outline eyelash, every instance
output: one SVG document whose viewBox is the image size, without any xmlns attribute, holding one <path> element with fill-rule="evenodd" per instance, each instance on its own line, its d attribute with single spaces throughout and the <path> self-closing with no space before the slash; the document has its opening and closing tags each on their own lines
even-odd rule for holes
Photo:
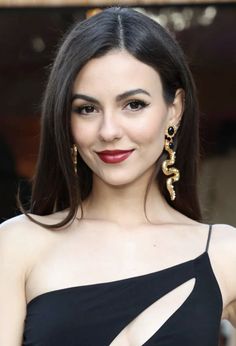
<svg viewBox="0 0 236 346">
<path fill-rule="evenodd" d="M 85 115 L 85 116 L 93 113 L 94 112 L 83 113 L 81 112 L 85 109 L 91 107 L 94 109 L 95 109 L 95 106 L 92 104 L 88 104 L 86 105 L 73 107 L 73 111 L 80 115 Z M 134 99 L 135 100 L 130 100 L 126 105 L 125 107 L 133 103 L 133 104 L 135 103 L 142 107 L 132 111 L 136 112 L 148 106 L 150 104 L 145 102 L 145 101 Z"/>
</svg>

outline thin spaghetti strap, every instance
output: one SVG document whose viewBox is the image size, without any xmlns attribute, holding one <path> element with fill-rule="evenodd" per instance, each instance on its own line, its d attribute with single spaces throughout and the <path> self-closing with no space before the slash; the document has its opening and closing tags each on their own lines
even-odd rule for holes
<svg viewBox="0 0 236 346">
<path fill-rule="evenodd" d="M 209 245 L 210 241 L 212 228 L 212 224 L 210 224 L 209 227 L 208 235 L 206 247 L 205 252 L 208 252 Z"/>
</svg>

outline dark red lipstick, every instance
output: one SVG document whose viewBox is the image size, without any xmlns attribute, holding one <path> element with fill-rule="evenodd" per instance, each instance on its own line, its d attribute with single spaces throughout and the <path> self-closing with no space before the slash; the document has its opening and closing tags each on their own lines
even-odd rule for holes
<svg viewBox="0 0 236 346">
<path fill-rule="evenodd" d="M 101 160 L 105 162 L 106 163 L 118 163 L 123 161 L 129 157 L 132 153 L 135 150 L 133 149 L 131 150 L 105 150 L 97 153 Z"/>
</svg>

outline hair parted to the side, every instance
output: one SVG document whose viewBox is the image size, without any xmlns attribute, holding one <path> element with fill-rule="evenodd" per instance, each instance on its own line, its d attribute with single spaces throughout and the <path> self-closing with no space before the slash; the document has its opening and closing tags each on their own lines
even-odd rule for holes
<svg viewBox="0 0 236 346">
<path fill-rule="evenodd" d="M 78 176 L 75 175 L 70 150 L 73 144 L 73 140 L 70 126 L 72 89 L 75 78 L 81 69 L 90 59 L 100 57 L 112 50 L 125 50 L 140 61 L 153 67 L 159 74 L 162 82 L 164 98 L 168 105 L 173 101 L 177 89 L 182 88 L 185 93 L 184 113 L 175 140 L 175 147 L 177 151 L 176 164 L 181 173 L 181 179 L 175 186 L 177 200 L 171 201 L 169 197 L 165 182 L 166 178 L 160 168 L 161 164 L 166 157 L 165 151 L 162 153 L 156 164 L 155 179 L 162 194 L 172 207 L 194 220 L 201 220 L 201 215 L 197 192 L 197 182 L 199 147 L 199 131 L 198 106 L 194 83 L 183 53 L 176 41 L 157 23 L 149 17 L 130 8 L 120 7 L 110 7 L 92 17 L 76 24 L 66 35 L 58 51 L 51 70 L 42 105 L 41 132 L 41 137 L 38 161 L 33 181 L 30 208 L 26 211 L 18 200 L 21 211 L 27 215 L 31 220 L 49 229 L 59 228 L 68 224 L 75 218 L 78 208 L 82 202 L 89 194 L 92 188 L 92 172 L 78 154 Z M 61 222 L 50 226 L 39 222 L 28 214 L 46 215 L 68 208 L 68 214 Z M 151 182 L 150 180 L 147 189 L 145 199 L 145 207 L 148 192 Z"/>
</svg>

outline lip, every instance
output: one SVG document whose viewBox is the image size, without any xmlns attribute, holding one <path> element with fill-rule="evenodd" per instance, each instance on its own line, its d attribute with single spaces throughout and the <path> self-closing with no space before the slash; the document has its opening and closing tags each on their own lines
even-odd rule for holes
<svg viewBox="0 0 236 346">
<path fill-rule="evenodd" d="M 106 150 L 98 152 L 96 153 L 101 154 L 114 155 L 126 153 L 131 151 L 134 149 L 123 150 L 119 150 L 119 149 L 117 150 Z"/>
<path fill-rule="evenodd" d="M 132 150 L 107 150 L 99 152 L 97 152 L 97 154 L 102 161 L 106 163 L 110 163 L 113 164 L 121 162 L 125 160 L 131 155 L 134 150 L 135 149 L 130 149 Z"/>
</svg>

